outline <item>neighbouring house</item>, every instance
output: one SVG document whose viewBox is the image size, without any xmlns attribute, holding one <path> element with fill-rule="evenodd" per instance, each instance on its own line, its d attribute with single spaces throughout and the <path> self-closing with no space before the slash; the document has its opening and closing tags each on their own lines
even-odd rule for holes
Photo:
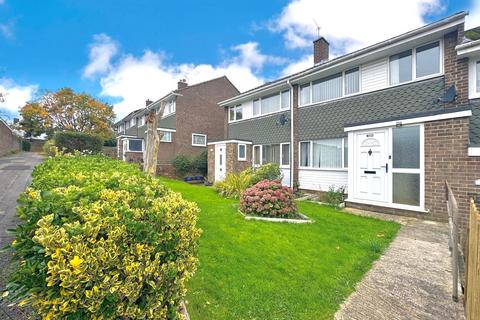
<svg viewBox="0 0 480 320">
<path fill-rule="evenodd" d="M 0 156 L 6 155 L 11 153 L 20 151 L 21 147 L 21 137 L 16 134 L 14 130 L 2 119 L 0 117 Z"/>
<path fill-rule="evenodd" d="M 240 93 L 227 77 L 223 76 L 207 81 L 189 86 L 184 79 L 178 82 L 178 88 L 155 102 L 147 100 L 145 108 L 134 111 L 116 123 L 115 128 L 117 139 L 117 153 L 119 158 L 131 162 L 143 162 L 146 134 L 145 115 L 148 108 L 159 108 L 162 101 L 167 103 L 162 117 L 159 122 L 158 129 L 163 134 L 158 151 L 158 165 L 157 174 L 171 176 L 175 174 L 172 162 L 177 155 L 195 156 L 205 150 L 208 141 L 221 139 L 225 138 L 226 113 L 219 109 L 218 102 L 232 97 Z"/>
<path fill-rule="evenodd" d="M 472 41 L 464 37 L 464 22 L 467 12 L 460 12 L 444 19 L 348 54 L 329 60 L 329 42 L 322 37 L 313 42 L 314 64 L 310 69 L 273 81 L 220 102 L 220 106 L 229 111 L 226 139 L 209 143 L 209 180 L 222 180 L 226 173 L 270 162 L 279 163 L 284 176 L 283 183 L 300 189 L 324 192 L 331 188 L 346 187 L 348 194 L 346 201 L 347 206 L 379 211 L 413 215 L 438 220 L 446 220 L 445 181 L 449 182 L 459 202 L 462 219 L 462 227 L 466 227 L 469 198 L 479 195 L 480 169 L 480 40 Z"/>
</svg>

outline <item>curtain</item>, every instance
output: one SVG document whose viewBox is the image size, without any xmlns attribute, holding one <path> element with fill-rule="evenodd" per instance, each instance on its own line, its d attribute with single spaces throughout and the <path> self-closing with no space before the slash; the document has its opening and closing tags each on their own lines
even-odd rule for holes
<svg viewBox="0 0 480 320">
<path fill-rule="evenodd" d="M 342 161 L 343 163 L 342 154 L 342 139 L 326 139 L 324 140 L 313 141 L 313 167 L 318 168 L 342 168 Z"/>
</svg>

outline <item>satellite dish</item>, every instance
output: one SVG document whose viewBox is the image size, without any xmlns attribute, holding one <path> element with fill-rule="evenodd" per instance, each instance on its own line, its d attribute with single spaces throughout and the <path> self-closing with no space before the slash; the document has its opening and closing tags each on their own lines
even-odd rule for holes
<svg viewBox="0 0 480 320">
<path fill-rule="evenodd" d="M 288 119 L 286 114 L 281 114 L 279 117 L 278 121 L 277 122 L 277 126 L 278 124 L 283 126 L 284 125 L 288 122 Z"/>
<path fill-rule="evenodd" d="M 437 103 L 440 102 L 446 103 L 450 102 L 454 102 L 457 96 L 455 85 L 451 85 L 445 92 L 442 98 L 440 98 L 433 102 Z"/>
</svg>

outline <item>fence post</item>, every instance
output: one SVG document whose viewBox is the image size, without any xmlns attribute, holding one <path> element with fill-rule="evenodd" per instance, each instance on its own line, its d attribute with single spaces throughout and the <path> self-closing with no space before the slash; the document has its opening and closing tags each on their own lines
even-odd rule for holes
<svg viewBox="0 0 480 320">
<path fill-rule="evenodd" d="M 470 206 L 470 211 L 467 248 L 468 248 L 467 255 L 466 284 L 466 289 L 465 293 L 466 299 L 465 307 L 467 320 L 475 320 L 480 318 L 480 239 L 480 215 L 479 215 L 473 199 L 471 199 Z"/>
</svg>

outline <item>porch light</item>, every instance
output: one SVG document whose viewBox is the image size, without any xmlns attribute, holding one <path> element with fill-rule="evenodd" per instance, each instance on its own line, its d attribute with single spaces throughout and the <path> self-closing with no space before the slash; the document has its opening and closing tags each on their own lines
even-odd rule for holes
<svg viewBox="0 0 480 320">
<path fill-rule="evenodd" d="M 396 123 L 396 127 L 402 127 L 402 125 L 403 125 L 401 121 L 397 121 Z"/>
</svg>

